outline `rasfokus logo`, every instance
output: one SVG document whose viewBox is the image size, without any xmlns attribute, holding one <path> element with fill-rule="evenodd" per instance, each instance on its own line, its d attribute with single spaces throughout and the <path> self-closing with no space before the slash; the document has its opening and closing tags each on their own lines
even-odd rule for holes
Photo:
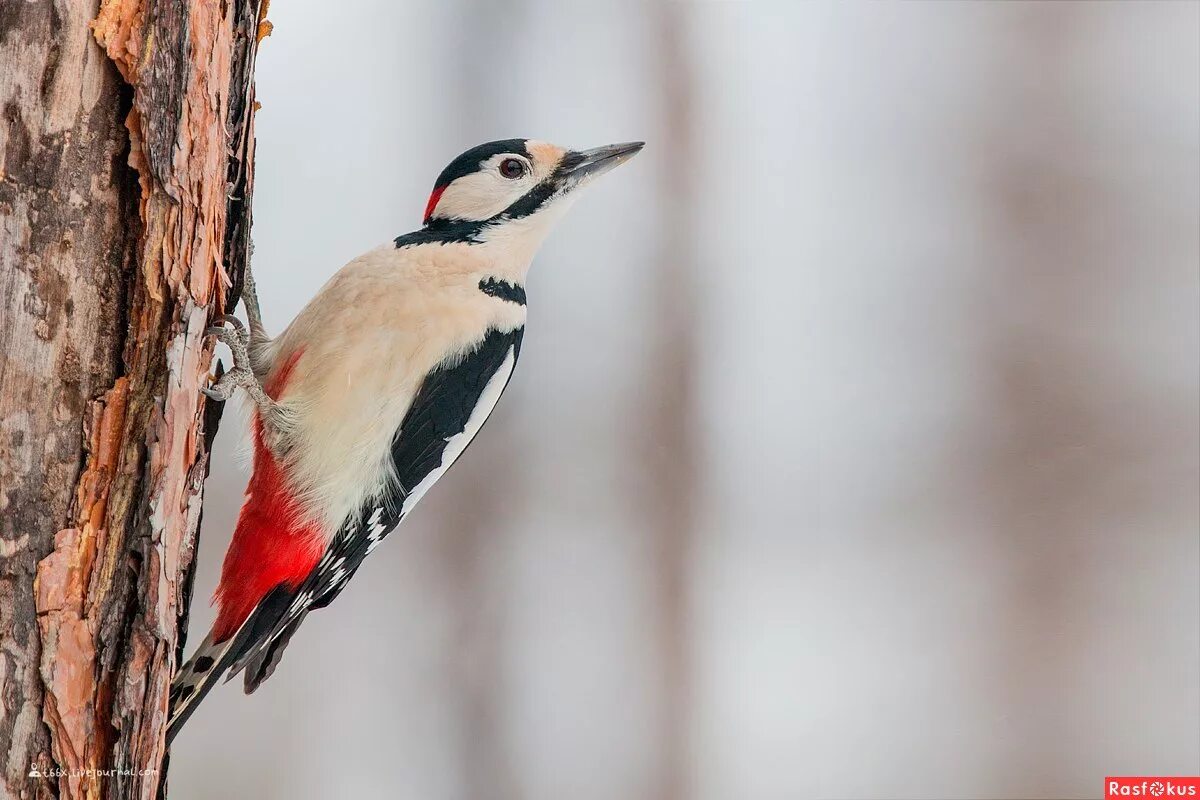
<svg viewBox="0 0 1200 800">
<path fill-rule="evenodd" d="M 1181 777 L 1151 776 L 1110 776 L 1105 778 L 1105 800 L 1114 800 L 1118 798 L 1195 798 L 1200 799 L 1200 776 Z"/>
</svg>

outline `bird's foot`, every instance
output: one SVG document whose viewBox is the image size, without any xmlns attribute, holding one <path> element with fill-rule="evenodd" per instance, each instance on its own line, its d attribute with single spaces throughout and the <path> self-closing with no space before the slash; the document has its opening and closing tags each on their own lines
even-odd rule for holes
<svg viewBox="0 0 1200 800">
<path fill-rule="evenodd" d="M 252 334 L 237 318 L 227 315 L 216 319 L 218 324 L 207 329 L 205 333 L 214 337 L 228 346 L 233 354 L 233 367 L 222 375 L 213 385 L 199 389 L 203 394 L 212 399 L 222 401 L 229 399 L 239 387 L 246 392 L 255 403 L 268 446 L 277 454 L 285 452 L 288 427 L 285 409 L 267 394 L 258 376 L 252 367 L 251 348 Z"/>
<path fill-rule="evenodd" d="M 251 335 L 238 318 L 228 315 L 216 318 L 217 325 L 208 328 L 204 334 L 213 336 L 229 347 L 233 356 L 233 367 L 222 375 L 212 386 L 201 388 L 200 391 L 211 399 L 222 401 L 229 399 L 237 388 L 245 390 L 264 413 L 264 416 L 271 416 L 276 404 L 266 393 L 258 377 L 252 367 L 252 360 L 250 355 Z"/>
</svg>

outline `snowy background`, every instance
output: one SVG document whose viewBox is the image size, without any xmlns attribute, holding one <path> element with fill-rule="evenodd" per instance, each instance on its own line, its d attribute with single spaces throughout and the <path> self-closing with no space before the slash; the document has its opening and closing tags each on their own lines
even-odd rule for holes
<svg viewBox="0 0 1200 800">
<path fill-rule="evenodd" d="M 171 798 L 678 800 L 1100 796 L 1103 775 L 1200 773 L 1200 3 L 934 4 L 427 2 L 286 0 L 271 5 L 275 32 L 260 50 L 255 265 L 269 328 L 278 332 L 335 270 L 358 253 L 417 226 L 435 175 L 458 152 L 491 138 L 532 137 L 580 147 L 644 138 L 645 152 L 589 189 L 534 262 L 523 363 L 480 439 L 329 610 L 311 615 L 273 678 L 249 699 L 232 683 L 213 693 L 172 747 Z M 245 482 L 244 422 L 231 412 L 221 430 L 206 502 L 192 631 L 198 641 Z"/>
</svg>

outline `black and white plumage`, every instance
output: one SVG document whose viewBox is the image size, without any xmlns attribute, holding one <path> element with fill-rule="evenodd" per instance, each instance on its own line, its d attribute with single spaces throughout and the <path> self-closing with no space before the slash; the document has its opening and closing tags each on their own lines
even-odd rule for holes
<svg viewBox="0 0 1200 800">
<path fill-rule="evenodd" d="M 288 643 L 310 611 L 330 605 L 366 558 L 454 463 L 481 429 L 509 382 L 519 356 L 526 318 L 525 275 L 539 244 L 584 183 L 637 153 L 640 143 L 577 152 L 530 140 L 503 140 L 474 148 L 456 159 L 442 173 L 429 200 L 423 228 L 360 256 L 338 272 L 279 338 L 269 341 L 253 336 L 238 349 L 253 362 L 233 370 L 256 401 L 254 471 L 216 595 L 220 609 L 215 626 L 172 683 L 171 738 L 221 675 L 243 674 L 247 693 L 272 675 Z M 252 331 L 262 331 L 255 304 L 247 304 Z"/>
<path fill-rule="evenodd" d="M 523 327 L 505 333 L 490 330 L 478 348 L 453 365 L 440 366 L 426 377 L 391 447 L 392 462 L 397 478 L 380 497 L 372 500 L 343 526 L 303 584 L 296 591 L 287 593 L 288 605 L 266 638 L 249 647 L 229 667 L 234 674 L 245 667 L 245 689 L 250 693 L 271 674 L 288 639 L 308 611 L 327 607 L 343 589 L 363 561 L 399 523 L 430 486 L 448 470 L 482 427 L 510 380 L 520 349 Z"/>
</svg>

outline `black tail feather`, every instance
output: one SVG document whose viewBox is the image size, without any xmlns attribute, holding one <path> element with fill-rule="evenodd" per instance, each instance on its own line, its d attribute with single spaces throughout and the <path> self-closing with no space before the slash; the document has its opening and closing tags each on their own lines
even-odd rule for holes
<svg viewBox="0 0 1200 800">
<path fill-rule="evenodd" d="M 203 699 L 216 684 L 218 678 L 228 672 L 227 680 L 244 665 L 238 663 L 269 637 L 286 614 L 295 594 L 281 584 L 271 591 L 256 607 L 250 616 L 233 636 L 219 643 L 213 643 L 211 632 L 191 658 L 179 671 L 172 683 L 170 695 L 170 717 L 168 725 L 167 740 L 168 745 Z M 255 683 L 255 687 L 269 676 L 268 672 Z M 276 655 L 270 671 L 278 660 Z"/>
</svg>

